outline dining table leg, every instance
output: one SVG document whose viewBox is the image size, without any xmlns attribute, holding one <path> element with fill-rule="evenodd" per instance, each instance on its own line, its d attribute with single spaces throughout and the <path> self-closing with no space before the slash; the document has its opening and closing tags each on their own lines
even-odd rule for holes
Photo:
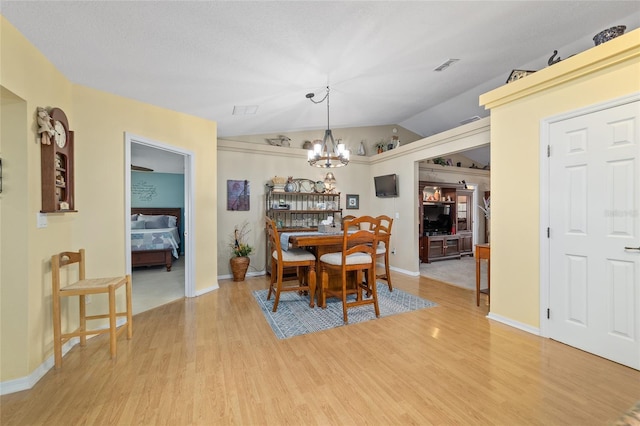
<svg viewBox="0 0 640 426">
<path fill-rule="evenodd" d="M 308 266 L 308 279 L 310 302 L 310 307 L 313 308 L 315 307 L 316 285 L 316 281 L 317 279 L 315 265 Z"/>
</svg>

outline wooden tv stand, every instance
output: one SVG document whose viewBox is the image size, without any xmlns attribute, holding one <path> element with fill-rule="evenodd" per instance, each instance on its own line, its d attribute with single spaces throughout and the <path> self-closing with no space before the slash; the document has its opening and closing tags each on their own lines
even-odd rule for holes
<svg viewBox="0 0 640 426">
<path fill-rule="evenodd" d="M 451 259 L 455 258 L 459 259 L 463 255 L 473 254 L 468 252 L 463 252 L 463 240 L 464 236 L 458 235 L 437 235 L 433 236 L 428 236 L 420 237 L 421 247 L 420 256 L 421 262 L 430 263 L 433 261 Z"/>
</svg>

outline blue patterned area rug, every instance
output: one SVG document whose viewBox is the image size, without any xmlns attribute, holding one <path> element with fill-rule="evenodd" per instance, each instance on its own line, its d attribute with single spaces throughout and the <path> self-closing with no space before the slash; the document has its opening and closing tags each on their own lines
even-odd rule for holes
<svg viewBox="0 0 640 426">
<path fill-rule="evenodd" d="M 275 294 L 267 301 L 268 289 L 252 291 L 254 296 L 264 314 L 267 321 L 278 338 L 283 339 L 345 325 L 343 321 L 342 301 L 336 298 L 327 298 L 327 308 L 323 309 L 317 306 L 313 308 L 309 308 L 309 297 L 300 295 L 296 292 L 282 292 L 277 312 L 272 312 Z M 378 299 L 381 317 L 437 306 L 435 303 L 396 289 L 390 292 L 385 283 L 379 283 L 378 288 Z M 375 313 L 372 304 L 348 309 L 349 325 L 375 319 Z"/>
<path fill-rule="evenodd" d="M 640 425 L 640 401 L 639 401 L 620 417 L 616 422 L 612 423 L 613 426 L 636 426 Z"/>
</svg>

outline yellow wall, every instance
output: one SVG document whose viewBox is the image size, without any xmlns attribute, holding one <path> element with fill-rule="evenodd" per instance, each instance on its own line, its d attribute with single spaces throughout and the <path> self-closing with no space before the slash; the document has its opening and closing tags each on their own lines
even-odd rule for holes
<svg viewBox="0 0 640 426">
<path fill-rule="evenodd" d="M 636 30 L 521 79 L 481 96 L 480 103 L 491 109 L 491 199 L 492 231 L 491 238 L 491 313 L 537 328 L 540 324 L 540 237 L 542 233 L 539 225 L 540 193 L 540 122 L 545 118 L 640 91 L 640 30 Z"/>
<path fill-rule="evenodd" d="M 29 375 L 52 354 L 50 269 L 49 260 L 53 253 L 83 247 L 87 249 L 88 275 L 120 275 L 125 272 L 124 207 L 124 175 L 130 171 L 124 169 L 124 132 L 129 132 L 154 140 L 193 151 L 195 160 L 194 218 L 198 236 L 195 240 L 195 290 L 211 287 L 217 283 L 217 265 L 210 260 L 217 258 L 216 211 L 217 195 L 214 189 L 216 181 L 216 123 L 72 84 L 4 18 L 0 16 L 0 81 L 2 100 L 2 118 L 21 123 L 8 135 L 3 121 L 2 141 L 3 173 L 7 177 L 24 175 L 27 180 L 19 183 L 9 178 L 4 182 L 0 208 L 2 287 L 2 323 L 0 377 L 2 382 Z M 66 113 L 75 136 L 76 213 L 48 214 L 48 228 L 36 229 L 36 216 L 40 209 L 40 150 L 37 140 L 35 113 L 38 106 L 62 108 Z M 10 240 L 24 257 L 16 261 L 16 252 L 7 249 L 5 242 Z M 23 328 L 21 333 L 4 331 L 7 323 Z M 96 299 L 88 309 L 96 309 L 105 303 Z M 8 222 L 11 217 L 21 218 L 18 222 Z M 13 101 L 23 106 L 9 108 Z M 65 323 L 76 321 L 67 316 Z M 74 324 L 64 324 L 68 329 Z"/>
<path fill-rule="evenodd" d="M 27 227 L 27 218 L 24 213 L 27 207 L 28 191 L 28 173 L 25 167 L 27 156 L 27 145 L 17 141 L 25 141 L 27 132 L 26 119 L 26 103 L 14 94 L 0 87 L 0 148 L 0 156 L 3 162 L 3 191 L 0 195 L 0 257 L 2 261 L 0 269 L 0 331 L 3 341 L 12 342 L 12 345 L 4 344 L 0 345 L 0 357 L 3 366 L 12 366 L 12 368 L 26 368 L 27 360 L 25 356 L 28 352 L 25 336 L 28 330 L 27 322 L 14 322 L 15 317 L 20 317 L 28 310 L 27 287 L 23 285 L 5 285 L 12 280 L 22 284 L 28 281 L 27 255 L 28 247 L 24 231 Z"/>
</svg>

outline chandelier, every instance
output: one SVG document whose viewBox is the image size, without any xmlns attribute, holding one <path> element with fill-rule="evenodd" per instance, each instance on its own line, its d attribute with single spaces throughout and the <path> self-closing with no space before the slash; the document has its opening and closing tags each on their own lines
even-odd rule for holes
<svg viewBox="0 0 640 426">
<path fill-rule="evenodd" d="M 349 151 L 343 143 L 335 143 L 329 124 L 329 86 L 327 86 L 325 96 L 320 100 L 316 102 L 313 98 L 315 93 L 308 93 L 305 97 L 317 104 L 322 103 L 326 98 L 327 104 L 327 128 L 322 143 L 314 143 L 313 148 L 308 151 L 308 161 L 310 165 L 322 168 L 332 168 L 346 166 L 349 162 Z"/>
</svg>

